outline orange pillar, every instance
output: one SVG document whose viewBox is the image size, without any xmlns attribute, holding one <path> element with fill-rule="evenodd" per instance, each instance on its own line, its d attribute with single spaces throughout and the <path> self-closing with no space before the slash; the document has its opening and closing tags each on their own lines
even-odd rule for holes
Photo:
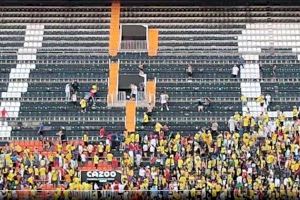
<svg viewBox="0 0 300 200">
<path fill-rule="evenodd" d="M 147 81 L 146 86 L 146 95 L 148 105 L 150 102 L 154 107 L 156 100 L 156 84 L 155 80 L 149 80 L 151 81 Z"/>
<path fill-rule="evenodd" d="M 119 28 L 120 22 L 120 2 L 118 1 L 113 1 L 112 3 L 111 10 L 111 14 L 110 29 L 109 48 L 109 55 L 114 56 L 116 56 L 118 52 L 120 40 L 120 26 Z"/>
<path fill-rule="evenodd" d="M 158 29 L 148 29 L 148 56 L 157 56 L 158 50 L 158 43 L 159 37 L 158 39 L 159 33 Z"/>
<path fill-rule="evenodd" d="M 107 101 L 108 105 L 113 104 L 117 99 L 118 92 L 118 88 L 119 70 L 119 63 L 110 63 L 109 72 L 108 89 Z"/>
<path fill-rule="evenodd" d="M 129 100 L 128 102 L 127 100 L 126 107 L 126 113 L 125 111 L 126 115 L 125 122 L 125 127 L 129 133 L 131 132 L 135 132 L 136 124 L 136 102 L 133 100 Z"/>
</svg>

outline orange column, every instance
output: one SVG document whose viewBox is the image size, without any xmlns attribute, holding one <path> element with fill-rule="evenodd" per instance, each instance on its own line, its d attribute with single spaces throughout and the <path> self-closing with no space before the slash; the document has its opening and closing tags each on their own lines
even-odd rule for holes
<svg viewBox="0 0 300 200">
<path fill-rule="evenodd" d="M 118 88 L 119 70 L 119 63 L 111 63 L 109 69 L 109 73 L 108 88 L 107 103 L 110 104 L 114 103 L 116 101 L 118 92 Z"/>
<path fill-rule="evenodd" d="M 159 37 L 158 39 L 159 33 L 158 29 L 148 29 L 148 55 L 151 56 L 157 56 L 158 50 L 158 43 Z"/>
<path fill-rule="evenodd" d="M 125 127 L 129 133 L 131 132 L 135 132 L 136 124 L 136 102 L 133 100 L 129 100 L 131 101 L 127 101 L 126 106 L 126 114 L 125 123 Z"/>
<path fill-rule="evenodd" d="M 111 16 L 110 29 L 109 48 L 109 55 L 114 56 L 116 56 L 118 52 L 119 47 L 120 31 L 120 26 L 119 28 L 120 22 L 120 2 L 118 1 L 114 1 L 112 2 L 111 11 Z"/>
<path fill-rule="evenodd" d="M 147 81 L 146 86 L 146 94 L 147 102 L 153 104 L 151 105 L 155 105 L 156 97 L 156 84 L 154 80 L 149 80 L 151 81 Z"/>
</svg>

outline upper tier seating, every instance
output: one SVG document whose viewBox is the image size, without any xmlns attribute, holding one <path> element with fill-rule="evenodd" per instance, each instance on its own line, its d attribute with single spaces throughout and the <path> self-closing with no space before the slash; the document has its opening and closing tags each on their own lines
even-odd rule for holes
<svg viewBox="0 0 300 200">
<path fill-rule="evenodd" d="M 0 8 L 0 76 L 1 80 L 0 91 L 3 92 L 8 84 L 10 70 L 20 64 L 36 63 L 35 68 L 30 70 L 27 93 L 22 94 L 19 117 L 10 121 L 15 122 L 32 120 L 49 122 L 54 130 L 63 124 L 62 120 L 68 123 L 70 134 L 79 135 L 82 130 L 75 128 L 88 123 L 84 130 L 91 129 L 92 134 L 97 134 L 97 130 L 102 126 L 96 124 L 105 123 L 105 117 L 112 120 L 110 125 L 106 127 L 110 130 L 121 130 L 124 117 L 124 108 L 109 109 L 105 107 L 106 97 L 109 59 L 120 60 L 120 74 L 138 74 L 137 66 L 141 63 L 145 63 L 145 72 L 150 80 L 156 78 L 157 86 L 156 95 L 157 101 L 161 92 L 166 90 L 170 97 L 170 111 L 160 112 L 158 100 L 153 118 L 157 121 L 168 123 L 174 130 L 190 133 L 196 131 L 202 126 L 209 126 L 207 120 L 220 122 L 220 128 L 227 129 L 227 119 L 236 111 L 242 111 L 242 105 L 240 101 L 241 92 L 240 83 L 254 81 L 231 77 L 232 66 L 241 64 L 241 48 L 250 48 L 246 35 L 245 30 L 250 30 L 249 35 L 260 37 L 255 27 L 248 24 L 264 23 L 269 24 L 274 23 L 283 24 L 296 23 L 300 21 L 299 8 L 261 7 L 249 8 L 162 7 L 121 7 L 120 24 L 146 24 L 150 28 L 159 29 L 159 42 L 158 57 L 149 57 L 144 53 L 120 53 L 116 58 L 110 58 L 108 54 L 110 7 L 72 8 Z M 297 81 L 300 72 L 298 68 L 299 62 L 296 51 L 297 47 L 288 45 L 271 49 L 266 47 L 254 46 L 260 49 L 259 60 L 244 61 L 253 64 L 260 63 L 261 93 L 270 93 L 275 102 L 268 109 L 274 111 L 279 107 L 290 110 L 291 106 L 300 104 L 296 99 L 289 99 L 290 103 L 287 107 L 283 105 L 287 97 L 299 97 L 299 85 Z M 97 101 L 99 107 L 96 111 L 80 114 L 78 109 L 62 102 L 64 97 L 64 87 L 66 83 L 79 78 L 80 86 L 79 96 L 83 96 L 91 84 L 97 83 L 100 88 Z M 22 47 L 25 40 L 26 28 L 27 23 L 44 24 L 42 45 L 38 49 L 35 60 L 26 61 L 17 59 L 17 50 Z M 197 99 L 204 96 L 210 97 L 213 101 L 212 106 L 202 113 L 197 113 Z M 193 78 L 189 80 L 185 71 L 189 63 L 193 66 Z M 154 127 L 143 127 L 138 123 L 138 131 L 148 131 Z M 138 108 L 138 121 L 142 120 L 144 109 Z M 272 66 L 277 65 L 276 76 L 273 81 Z M 287 31 L 291 30 L 296 39 L 299 35 L 298 32 L 290 27 Z M 21 131 L 14 129 L 13 134 L 20 135 Z M 37 126 L 27 129 L 26 135 Z M 35 98 L 35 103 L 28 103 Z M 290 41 L 284 36 L 282 40 Z M 293 78 L 290 82 L 284 81 Z M 240 37 L 243 33 L 246 37 Z M 77 116 L 81 118 L 71 118 Z"/>
</svg>

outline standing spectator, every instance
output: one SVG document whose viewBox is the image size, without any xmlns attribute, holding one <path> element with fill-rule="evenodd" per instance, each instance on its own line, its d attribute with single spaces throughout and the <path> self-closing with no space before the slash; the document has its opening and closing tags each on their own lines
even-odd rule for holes
<svg viewBox="0 0 300 200">
<path fill-rule="evenodd" d="M 62 142 L 64 133 L 63 134 L 63 130 L 61 127 L 60 130 L 55 134 L 58 136 L 58 140 L 61 142 Z"/>
<path fill-rule="evenodd" d="M 77 102 L 77 94 L 76 93 L 72 93 L 71 98 L 71 100 L 74 106 L 76 106 Z"/>
<path fill-rule="evenodd" d="M 192 78 L 193 70 L 191 65 L 189 63 L 188 66 L 186 70 L 188 77 L 188 78 Z"/>
<path fill-rule="evenodd" d="M 65 101 L 70 101 L 71 95 L 71 88 L 69 83 L 67 83 L 65 87 Z"/>
<path fill-rule="evenodd" d="M 166 108 L 169 112 L 168 101 L 169 97 L 167 93 L 165 91 L 161 93 L 160 98 L 161 108 L 161 110 L 162 112 L 165 106 Z"/>
<path fill-rule="evenodd" d="M 88 132 L 85 132 L 83 136 L 83 141 L 85 146 L 88 146 L 89 144 L 89 139 Z"/>
<path fill-rule="evenodd" d="M 103 127 L 99 130 L 99 134 L 100 138 L 104 138 L 106 134 L 106 131 L 104 127 Z"/>
<path fill-rule="evenodd" d="M 86 99 L 82 98 L 80 102 L 81 110 L 81 112 L 85 113 L 86 111 L 87 106 L 87 102 Z"/>
<path fill-rule="evenodd" d="M 231 116 L 228 122 L 228 125 L 230 133 L 234 133 L 235 129 L 235 123 L 236 123 L 233 117 L 234 116 Z"/>
<path fill-rule="evenodd" d="M 276 76 L 276 72 L 277 66 L 275 64 L 272 69 L 272 74 L 275 79 Z"/>
<path fill-rule="evenodd" d="M 95 106 L 96 101 L 95 100 L 98 90 L 98 86 L 95 84 L 94 83 L 91 87 L 90 92 L 90 98 L 92 101 L 92 106 Z"/>
<path fill-rule="evenodd" d="M 241 99 L 242 105 L 243 106 L 247 106 L 247 97 L 243 95 L 242 95 L 240 99 Z"/>
<path fill-rule="evenodd" d="M 204 103 L 202 99 L 201 98 L 197 100 L 198 106 L 198 112 L 200 112 L 204 111 L 204 107 L 203 103 Z"/>
<path fill-rule="evenodd" d="M 5 108 L 3 108 L 0 113 L 1 115 L 0 114 L 1 122 L 4 122 L 8 116 L 8 113 Z"/>
<path fill-rule="evenodd" d="M 77 93 L 79 90 L 79 85 L 77 81 L 75 81 L 77 80 L 73 81 L 71 85 L 72 88 L 72 92 L 77 94 Z"/>
<path fill-rule="evenodd" d="M 269 94 L 268 93 L 265 97 L 265 101 L 267 108 L 270 106 L 271 102 L 271 95 Z"/>
<path fill-rule="evenodd" d="M 139 75 L 142 76 L 144 75 L 144 63 L 140 64 L 138 67 L 139 71 Z"/>
<path fill-rule="evenodd" d="M 65 132 L 65 128 L 63 127 L 61 128 L 62 132 L 62 133 L 60 137 L 61 137 L 61 141 L 63 145 L 67 140 Z"/>
<path fill-rule="evenodd" d="M 130 86 L 131 90 L 131 96 L 130 94 L 131 98 L 136 99 L 137 98 L 137 94 L 138 90 L 136 85 L 135 84 L 131 84 Z"/>
<path fill-rule="evenodd" d="M 43 137 L 44 133 L 44 126 L 43 122 L 41 122 L 37 133 L 40 137 Z"/>
<path fill-rule="evenodd" d="M 237 77 L 239 72 L 239 69 L 235 64 L 232 69 L 232 77 L 235 78 Z"/>
<path fill-rule="evenodd" d="M 149 121 L 151 118 L 153 110 L 153 106 L 152 103 L 149 103 L 147 107 L 147 112 L 146 112 L 149 117 Z"/>
<path fill-rule="evenodd" d="M 298 115 L 299 111 L 297 107 L 298 106 L 293 106 L 292 114 L 294 122 L 295 121 L 298 119 Z"/>
<path fill-rule="evenodd" d="M 217 122 L 216 121 L 212 123 L 211 130 L 212 135 L 216 135 L 218 131 L 218 126 L 219 126 Z"/>
<path fill-rule="evenodd" d="M 264 95 L 261 94 L 261 95 L 257 97 L 256 101 L 257 101 L 260 105 L 263 113 L 264 107 L 265 99 Z"/>
<path fill-rule="evenodd" d="M 205 107 L 205 109 L 208 109 L 212 102 L 212 101 L 209 97 L 205 97 L 204 100 L 203 104 Z"/>
</svg>

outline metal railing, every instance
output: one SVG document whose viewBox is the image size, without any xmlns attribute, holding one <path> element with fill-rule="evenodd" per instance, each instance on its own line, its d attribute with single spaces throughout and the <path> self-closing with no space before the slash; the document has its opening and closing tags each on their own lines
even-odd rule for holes
<svg viewBox="0 0 300 200">
<path fill-rule="evenodd" d="M 122 40 L 121 43 L 121 51 L 132 51 L 147 50 L 147 41 L 141 40 Z"/>
</svg>

